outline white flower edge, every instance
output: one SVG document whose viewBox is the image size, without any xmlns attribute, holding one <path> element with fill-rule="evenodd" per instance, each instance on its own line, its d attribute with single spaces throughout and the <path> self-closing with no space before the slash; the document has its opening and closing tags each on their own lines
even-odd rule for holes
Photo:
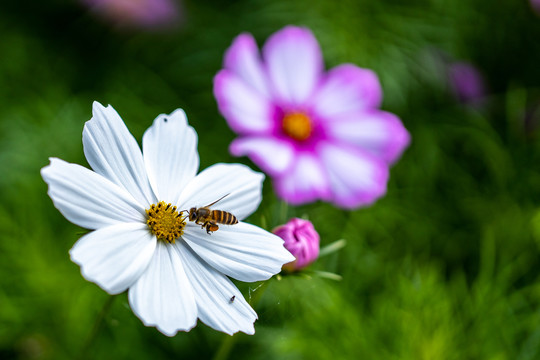
<svg viewBox="0 0 540 360">
<path fill-rule="evenodd" d="M 237 224 L 232 226 L 222 225 L 219 230 L 209 235 L 203 230 L 191 225 L 187 227 L 183 238 L 193 251 L 212 267 L 224 274 L 238 280 L 246 282 L 263 281 L 280 272 L 282 265 L 296 259 L 283 245 L 283 239 L 259 227 L 243 222 Z"/>
<path fill-rule="evenodd" d="M 92 126 L 85 127 L 85 138 L 93 140 L 92 149 L 98 151 L 103 140 L 115 155 L 111 161 L 105 153 L 99 160 L 105 168 L 114 162 L 122 170 L 120 174 L 113 172 L 95 173 L 79 165 L 67 163 L 59 159 L 51 159 L 51 164 L 42 169 L 42 175 L 49 186 L 49 193 L 55 205 L 67 219 L 78 225 L 96 230 L 81 238 L 70 251 L 71 260 L 80 265 L 83 277 L 95 283 L 109 293 L 116 294 L 129 289 L 129 300 L 134 313 L 148 326 L 154 326 L 165 335 L 172 336 L 179 331 L 189 331 L 196 323 L 198 318 L 212 328 L 230 334 L 240 331 L 253 335 L 256 314 L 227 276 L 246 281 L 257 281 L 267 279 L 280 271 L 282 265 L 295 259 L 283 246 L 283 241 L 274 235 L 252 225 L 241 223 L 232 226 L 220 225 L 219 231 L 209 236 L 200 226 L 189 224 L 183 237 L 170 246 L 156 239 L 146 228 L 144 209 L 148 201 L 171 185 L 160 180 L 161 185 L 150 175 L 165 171 L 167 176 L 174 177 L 185 168 L 187 173 L 181 182 L 187 185 L 179 193 L 178 204 L 203 206 L 227 193 L 228 195 L 219 205 L 242 219 L 250 215 L 260 205 L 264 176 L 241 164 L 216 164 L 195 176 L 198 160 L 196 149 L 196 134 L 188 124 L 182 111 L 178 110 L 171 114 L 158 116 L 143 138 L 143 146 L 155 152 L 142 160 L 155 158 L 157 154 L 168 154 L 160 146 L 170 145 L 176 131 L 183 131 L 182 139 L 187 141 L 176 154 L 186 154 L 189 163 L 182 168 L 167 172 L 167 160 L 156 168 L 143 167 L 146 173 L 140 171 L 140 149 L 124 143 L 134 140 L 112 106 L 105 108 L 96 102 L 93 109 L 100 114 L 89 121 L 100 129 L 102 135 L 94 136 Z M 163 131 L 164 119 L 171 120 L 175 131 Z M 132 175 L 129 170 L 134 158 L 138 169 Z M 133 176 L 126 184 L 118 179 Z M 227 260 L 225 264 L 220 264 L 219 258 Z M 175 191 L 166 196 L 175 197 Z M 209 239 L 208 244 L 200 243 Z M 134 154 L 122 154 L 126 151 Z"/>
</svg>

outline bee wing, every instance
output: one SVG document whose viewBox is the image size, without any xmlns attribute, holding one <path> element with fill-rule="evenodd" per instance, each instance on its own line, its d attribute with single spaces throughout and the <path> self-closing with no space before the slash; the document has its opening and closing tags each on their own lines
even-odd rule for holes
<svg viewBox="0 0 540 360">
<path fill-rule="evenodd" d="M 213 205 L 220 201 L 224 198 L 230 194 L 231 193 L 228 193 L 217 200 L 203 207 L 208 208 Z"/>
</svg>

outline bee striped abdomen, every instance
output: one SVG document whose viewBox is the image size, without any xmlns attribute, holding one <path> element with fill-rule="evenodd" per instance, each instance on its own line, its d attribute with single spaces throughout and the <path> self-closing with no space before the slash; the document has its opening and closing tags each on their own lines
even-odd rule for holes
<svg viewBox="0 0 540 360">
<path fill-rule="evenodd" d="M 213 210 L 213 214 L 214 220 L 218 222 L 219 223 L 229 225 L 237 224 L 238 222 L 237 218 L 232 214 L 228 212 L 220 210 Z"/>
</svg>

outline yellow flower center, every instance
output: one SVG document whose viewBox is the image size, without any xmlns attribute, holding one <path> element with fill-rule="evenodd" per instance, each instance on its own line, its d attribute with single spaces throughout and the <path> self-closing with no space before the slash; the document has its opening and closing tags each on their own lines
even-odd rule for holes
<svg viewBox="0 0 540 360">
<path fill-rule="evenodd" d="M 176 207 L 161 201 L 159 203 L 151 205 L 149 209 L 146 209 L 147 218 L 147 224 L 153 234 L 155 234 L 158 239 L 171 243 L 175 243 L 175 240 L 181 236 L 186 225 L 185 216 L 181 216 L 182 212 L 178 212 Z"/>
<path fill-rule="evenodd" d="M 302 141 L 307 139 L 311 134 L 312 130 L 312 126 L 310 118 L 306 114 L 299 112 L 293 112 L 285 115 L 282 122 L 282 127 L 284 132 L 291 137 L 296 140 Z"/>
</svg>

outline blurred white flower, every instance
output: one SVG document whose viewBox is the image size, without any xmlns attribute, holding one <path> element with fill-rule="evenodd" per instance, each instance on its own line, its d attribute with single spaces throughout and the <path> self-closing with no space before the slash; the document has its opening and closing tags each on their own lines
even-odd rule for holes
<svg viewBox="0 0 540 360">
<path fill-rule="evenodd" d="M 94 103 L 92 119 L 86 123 L 83 133 L 84 153 L 93 171 L 55 158 L 40 172 L 49 186 L 48 193 L 57 209 L 72 223 L 94 231 L 82 237 L 70 251 L 72 261 L 80 265 L 82 275 L 112 295 L 128 290 L 129 303 L 135 314 L 148 326 L 155 326 L 164 334 L 172 336 L 179 331 L 187 331 L 195 326 L 198 318 L 212 328 L 230 334 L 240 331 L 253 335 L 257 315 L 227 276 L 247 282 L 265 280 L 282 270 L 280 266 L 295 259 L 283 246 L 283 239 L 258 227 L 242 222 L 232 226 L 223 225 L 211 235 L 198 225 L 186 221 L 180 210 L 203 206 L 229 193 L 219 204 L 219 209 L 231 212 L 241 221 L 260 205 L 263 176 L 240 164 L 216 164 L 197 174 L 199 163 L 196 132 L 188 125 L 184 112 L 180 109 L 169 115 L 159 115 L 143 137 L 143 153 L 114 108 Z"/>
</svg>

